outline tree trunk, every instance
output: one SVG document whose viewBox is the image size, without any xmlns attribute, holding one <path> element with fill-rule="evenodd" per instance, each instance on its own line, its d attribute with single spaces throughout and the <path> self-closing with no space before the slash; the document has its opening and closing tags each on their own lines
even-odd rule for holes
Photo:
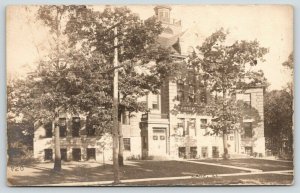
<svg viewBox="0 0 300 193">
<path fill-rule="evenodd" d="M 119 152 L 118 156 L 119 166 L 124 166 L 124 158 L 123 158 L 124 144 L 122 130 L 122 123 L 120 119 L 119 124 Z"/>
<path fill-rule="evenodd" d="M 223 133 L 223 149 L 224 147 L 223 159 L 225 159 L 225 160 L 229 159 L 228 149 L 227 140 L 227 134 L 225 133 Z"/>
<path fill-rule="evenodd" d="M 119 168 L 118 157 L 118 148 L 119 144 L 118 129 L 118 84 L 118 70 L 116 69 L 114 70 L 113 85 L 113 127 L 112 131 L 113 139 L 113 166 L 114 180 L 114 184 L 119 184 L 120 182 Z M 118 43 L 117 32 L 117 27 L 115 27 L 114 30 L 114 36 L 115 34 L 114 43 L 115 48 L 114 51 L 114 67 L 117 67 L 118 65 L 118 51 L 117 47 Z"/>
<path fill-rule="evenodd" d="M 61 171 L 61 159 L 60 144 L 59 127 L 57 123 L 56 124 L 54 120 L 53 124 L 54 128 L 54 136 L 55 140 L 54 138 L 55 145 L 54 143 L 55 149 L 55 154 L 54 167 L 54 171 Z"/>
<path fill-rule="evenodd" d="M 223 150 L 224 148 L 223 159 L 225 160 L 229 159 L 228 149 L 227 140 L 227 128 L 222 128 L 224 129 L 223 132 Z M 222 93 L 223 95 L 223 112 L 225 115 L 225 105 L 224 101 L 226 100 L 226 91 L 224 88 Z"/>
</svg>

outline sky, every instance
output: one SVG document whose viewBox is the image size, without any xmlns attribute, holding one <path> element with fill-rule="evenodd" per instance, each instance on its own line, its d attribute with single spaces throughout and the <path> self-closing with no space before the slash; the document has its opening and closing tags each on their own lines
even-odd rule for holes
<svg viewBox="0 0 300 193">
<path fill-rule="evenodd" d="M 293 10 L 291 6 L 267 5 L 238 5 L 234 6 L 230 5 L 191 5 L 187 6 L 179 5 L 171 5 L 171 18 L 181 20 L 183 31 L 193 27 L 201 37 L 207 37 L 218 29 L 222 27 L 230 32 L 228 39 L 233 41 L 238 40 L 258 40 L 263 47 L 269 48 L 269 52 L 265 57 L 266 61 L 257 65 L 256 69 L 262 69 L 270 84 L 269 90 L 282 89 L 288 82 L 292 80 L 291 73 L 282 66 L 282 64 L 293 50 Z M 24 75 L 29 71 L 33 69 L 37 61 L 45 55 L 49 46 L 47 31 L 42 24 L 34 19 L 34 15 L 38 7 L 30 7 L 26 10 L 20 6 L 18 7 L 9 7 L 7 11 L 7 69 L 8 77 L 16 77 Z M 154 15 L 154 9 L 155 5 L 140 6 L 136 5 L 126 6 L 139 15 L 142 19 L 146 19 Z M 104 6 L 92 6 L 97 10 L 102 10 Z"/>
</svg>

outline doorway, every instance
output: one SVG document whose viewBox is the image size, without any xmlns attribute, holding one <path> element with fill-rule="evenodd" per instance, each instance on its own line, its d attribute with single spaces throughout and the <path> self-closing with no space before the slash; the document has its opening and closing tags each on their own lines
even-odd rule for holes
<svg viewBox="0 0 300 193">
<path fill-rule="evenodd" d="M 153 148 L 152 146 L 153 155 L 161 156 L 162 155 L 166 155 L 166 142 L 167 144 L 166 135 L 166 128 L 153 128 Z"/>
</svg>

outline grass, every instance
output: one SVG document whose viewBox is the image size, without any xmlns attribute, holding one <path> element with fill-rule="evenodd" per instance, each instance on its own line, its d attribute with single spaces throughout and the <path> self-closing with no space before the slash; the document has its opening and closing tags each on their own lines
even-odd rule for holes
<svg viewBox="0 0 300 193">
<path fill-rule="evenodd" d="M 58 173 L 52 171 L 53 163 L 45 163 L 33 164 L 24 166 L 23 170 L 13 171 L 11 167 L 7 167 L 7 174 L 8 184 L 19 186 L 28 186 L 77 182 L 87 182 L 108 181 L 112 181 L 113 179 L 112 165 L 106 165 L 104 166 L 95 162 L 65 162 L 62 166 L 63 170 Z M 216 166 L 205 165 L 194 163 L 179 161 L 153 161 L 140 160 L 136 161 L 126 161 L 125 166 L 120 168 L 121 180 L 130 179 L 152 178 L 165 177 L 191 176 L 215 174 L 225 174 L 245 172 L 247 171 Z M 183 184 L 190 185 L 195 185 L 238 184 L 240 179 L 244 179 L 243 183 L 247 183 L 247 180 L 253 181 L 253 184 L 257 182 L 266 184 L 283 182 L 287 184 L 292 182 L 292 176 L 280 175 L 276 174 L 272 175 L 268 174 L 264 174 L 264 175 L 244 177 L 216 177 L 207 179 L 203 178 L 202 179 L 198 178 L 187 180 L 179 180 L 155 182 L 148 182 L 132 183 L 128 185 L 179 185 Z M 252 168 L 253 166 L 266 171 L 273 170 L 284 170 L 293 168 L 291 163 L 285 162 L 275 162 L 262 160 L 242 159 L 225 161 L 207 160 L 207 162 L 248 167 Z"/>
<path fill-rule="evenodd" d="M 265 171 L 284 170 L 292 170 L 293 168 L 293 162 L 282 162 L 274 160 L 253 159 L 251 159 L 251 158 L 249 159 L 237 159 L 221 160 L 223 159 L 217 160 L 202 160 L 200 161 L 202 162 L 214 163 L 224 165 L 229 165 L 234 166 L 251 168 L 255 169 L 259 169 Z M 201 160 L 196 160 L 194 161 L 199 161 Z"/>
<path fill-rule="evenodd" d="M 218 186 L 241 185 L 292 185 L 293 181 L 293 176 L 291 175 L 269 174 L 262 174 L 258 175 L 254 175 L 236 176 L 221 177 L 209 178 L 197 178 L 178 180 L 173 180 L 155 181 L 139 182 L 127 183 L 124 185 L 131 186 Z"/>
</svg>

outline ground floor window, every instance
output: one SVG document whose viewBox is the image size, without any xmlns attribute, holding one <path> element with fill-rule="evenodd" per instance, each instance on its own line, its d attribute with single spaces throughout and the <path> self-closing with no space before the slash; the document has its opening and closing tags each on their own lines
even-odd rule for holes
<svg viewBox="0 0 300 193">
<path fill-rule="evenodd" d="M 202 158 L 207 158 L 208 156 L 208 147 L 201 147 L 201 154 Z"/>
<path fill-rule="evenodd" d="M 67 161 L 67 149 L 65 148 L 63 148 L 59 151 L 61 151 L 61 160 L 63 161 Z"/>
<path fill-rule="evenodd" d="M 123 138 L 124 146 L 124 150 L 126 151 L 130 151 L 131 149 L 131 143 L 130 138 Z"/>
<path fill-rule="evenodd" d="M 219 148 L 217 146 L 213 146 L 212 149 L 212 157 L 214 158 L 218 158 L 219 156 Z"/>
<path fill-rule="evenodd" d="M 90 159 L 95 160 L 96 160 L 96 149 L 94 148 L 87 148 L 87 160 L 92 160 Z"/>
<path fill-rule="evenodd" d="M 53 150 L 51 149 L 45 149 L 44 152 L 44 159 L 45 161 L 50 160 L 54 159 L 53 158 Z"/>
<path fill-rule="evenodd" d="M 197 147 L 190 147 L 190 158 L 194 159 L 195 158 L 197 157 Z"/>
<path fill-rule="evenodd" d="M 247 146 L 246 148 L 245 146 L 245 153 L 250 156 L 252 155 L 253 150 L 251 146 Z"/>
<path fill-rule="evenodd" d="M 178 154 L 179 158 L 186 158 L 186 147 L 178 147 Z"/>
<path fill-rule="evenodd" d="M 80 161 L 81 159 L 81 149 L 79 148 L 73 148 L 72 151 L 72 157 L 74 161 Z"/>
</svg>

